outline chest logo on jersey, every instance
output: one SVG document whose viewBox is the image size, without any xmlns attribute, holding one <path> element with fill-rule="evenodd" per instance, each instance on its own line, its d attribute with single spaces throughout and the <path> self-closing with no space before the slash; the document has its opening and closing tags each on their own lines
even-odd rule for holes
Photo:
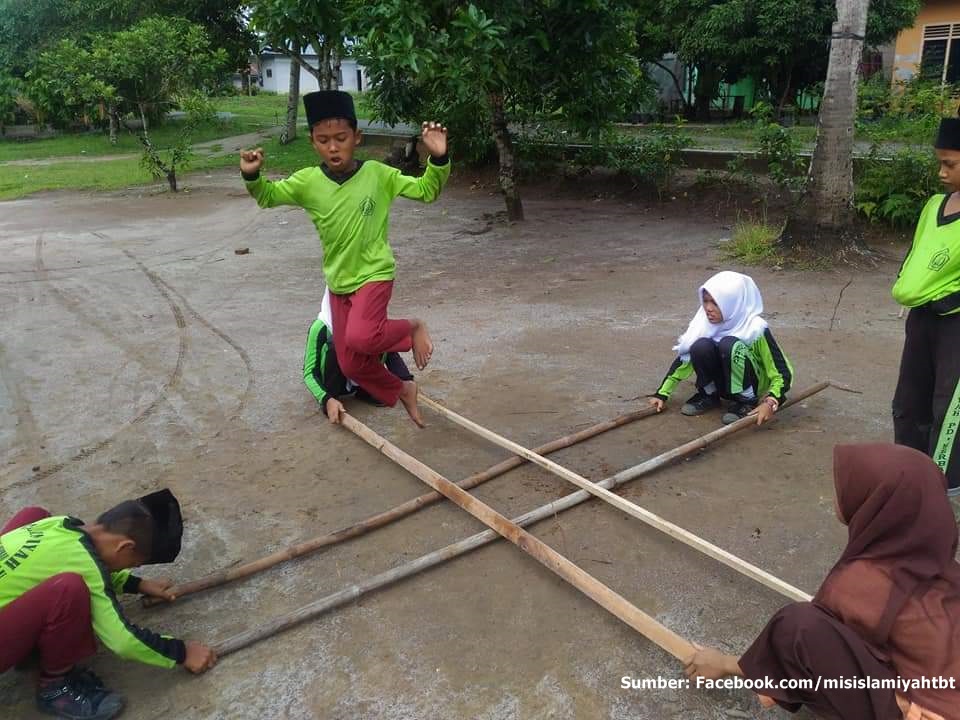
<svg viewBox="0 0 960 720">
<path fill-rule="evenodd" d="M 361 214 L 365 217 L 371 216 L 376 208 L 376 203 L 371 196 L 366 196 L 360 203 L 359 207 Z"/>
<path fill-rule="evenodd" d="M 928 269 L 935 271 L 940 271 L 949 262 L 950 256 L 949 249 L 945 248 L 933 255 L 928 265 Z"/>
</svg>

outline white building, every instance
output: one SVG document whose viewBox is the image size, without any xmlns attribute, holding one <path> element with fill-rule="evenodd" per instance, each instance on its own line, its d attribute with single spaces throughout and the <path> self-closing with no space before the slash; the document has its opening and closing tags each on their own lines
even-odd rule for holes
<svg viewBox="0 0 960 720">
<path fill-rule="evenodd" d="M 284 94 L 288 93 L 290 69 L 293 59 L 283 54 L 266 51 L 259 56 L 259 82 L 261 89 L 265 92 Z M 355 59 L 347 57 L 341 60 L 339 83 L 339 89 L 349 91 L 363 91 L 368 89 L 368 82 L 365 70 Z M 314 76 L 301 67 L 300 72 L 300 93 L 304 94 L 319 89 L 319 83 Z M 310 49 L 301 56 L 310 66 L 317 67 L 319 57 Z"/>
</svg>

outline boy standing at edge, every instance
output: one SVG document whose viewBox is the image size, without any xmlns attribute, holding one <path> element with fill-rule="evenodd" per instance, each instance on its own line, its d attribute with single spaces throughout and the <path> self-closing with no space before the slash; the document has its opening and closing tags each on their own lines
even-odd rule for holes
<svg viewBox="0 0 960 720">
<path fill-rule="evenodd" d="M 302 207 L 313 221 L 322 243 L 324 276 L 331 293 L 335 351 L 342 372 L 380 402 L 393 407 L 399 399 L 415 423 L 424 426 L 417 405 L 417 383 L 401 380 L 387 370 L 381 360 L 382 353 L 413 351 L 417 367 L 422 370 L 431 358 L 433 346 L 424 321 L 387 319 L 387 306 L 391 297 L 396 263 L 388 242 L 389 207 L 397 195 L 429 203 L 435 200 L 449 177 L 450 166 L 447 154 L 447 129 L 436 123 L 423 123 L 421 138 L 430 155 L 425 174 L 417 179 L 377 161 L 356 161 L 353 151 L 361 141 L 352 96 L 342 91 L 319 91 L 303 96 L 312 145 L 324 161 L 322 165 L 304 168 L 282 181 L 271 182 L 259 175 L 265 158 L 262 148 L 241 152 L 240 168 L 249 192 L 263 209 L 287 204 Z"/>
<path fill-rule="evenodd" d="M 948 479 L 948 496 L 960 496 L 960 221 L 960 118 L 942 119 L 935 145 L 939 166 L 939 177 L 947 192 L 931 197 L 921 213 L 911 248 L 902 265 L 892 291 L 894 299 L 909 310 L 905 330 L 905 339 L 898 380 L 893 402 L 893 418 L 895 442 L 929 454 Z"/>
</svg>

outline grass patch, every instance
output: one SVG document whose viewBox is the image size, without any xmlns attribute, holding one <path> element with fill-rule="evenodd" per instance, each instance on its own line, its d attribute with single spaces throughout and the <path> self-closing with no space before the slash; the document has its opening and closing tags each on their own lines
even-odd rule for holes
<svg viewBox="0 0 960 720">
<path fill-rule="evenodd" d="M 127 187 L 152 184 L 156 181 L 140 165 L 140 154 L 135 156 L 93 163 L 64 162 L 30 166 L 0 166 L 0 200 L 17 199 L 36 192 L 55 190 L 115 190 Z M 292 143 L 281 145 L 277 137 L 266 138 L 262 144 L 266 155 L 265 173 L 269 178 L 283 177 L 305 167 L 317 165 L 320 160 L 304 132 Z M 178 172 L 178 181 L 189 184 L 190 174 L 225 168 L 236 168 L 239 183 L 239 158 L 233 154 L 215 157 L 199 154 L 183 174 Z M 355 155 L 360 159 L 380 159 L 387 154 L 388 147 L 373 146 L 367 149 L 360 147 Z"/>
<path fill-rule="evenodd" d="M 118 155 L 142 152 L 142 146 L 137 136 L 123 129 L 118 135 L 117 145 L 111 145 L 107 131 L 99 133 L 66 134 L 51 138 L 35 140 L 11 139 L 0 139 L 0 161 L 54 158 L 58 157 Z M 247 132 L 237 122 L 226 121 L 199 126 L 192 137 L 195 143 L 218 139 Z M 159 146 L 168 146 L 174 143 L 180 131 L 179 123 L 169 122 L 150 131 L 151 142 Z"/>
<path fill-rule="evenodd" d="M 781 228 L 761 221 L 739 220 L 734 227 L 733 234 L 729 242 L 723 245 L 722 254 L 726 259 L 735 260 L 751 265 L 782 264 L 782 259 L 778 244 Z"/>
<path fill-rule="evenodd" d="M 146 185 L 156 182 L 151 175 L 140 167 L 140 161 L 138 157 L 103 161 L 98 163 L 58 163 L 40 166 L 12 166 L 0 167 L 0 200 L 17 199 L 37 192 L 56 190 L 115 190 L 131 186 Z M 189 179 L 189 174 L 233 166 L 238 162 L 236 158 L 228 156 L 213 158 L 201 157 L 182 175 L 178 172 L 178 179 L 182 182 Z"/>
</svg>

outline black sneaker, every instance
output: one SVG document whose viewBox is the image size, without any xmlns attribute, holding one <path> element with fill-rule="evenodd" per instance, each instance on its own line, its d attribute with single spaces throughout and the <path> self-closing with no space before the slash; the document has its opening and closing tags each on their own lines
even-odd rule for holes
<svg viewBox="0 0 960 720">
<path fill-rule="evenodd" d="M 37 693 L 36 700 L 37 708 L 43 713 L 70 720 L 109 720 L 121 712 L 125 704 L 122 696 L 107 689 L 96 675 L 89 671 L 76 668 L 60 678 L 43 683 Z"/>
<path fill-rule="evenodd" d="M 721 420 L 724 425 L 729 425 L 747 416 L 753 411 L 757 404 L 757 400 L 749 401 L 738 400 L 733 402 L 729 407 L 727 412 L 722 416 Z"/>
<path fill-rule="evenodd" d="M 686 416 L 697 416 L 709 411 L 720 406 L 720 397 L 716 394 L 709 394 L 698 392 L 690 397 L 681 408 L 681 413 Z"/>
</svg>

